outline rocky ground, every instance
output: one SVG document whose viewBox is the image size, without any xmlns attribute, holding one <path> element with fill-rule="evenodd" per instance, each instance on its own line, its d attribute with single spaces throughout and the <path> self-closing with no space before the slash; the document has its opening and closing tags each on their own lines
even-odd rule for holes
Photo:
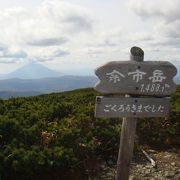
<svg viewBox="0 0 180 180">
<path fill-rule="evenodd" d="M 180 150 L 174 149 L 172 149 L 164 151 L 157 151 L 149 149 L 150 150 L 146 150 L 146 151 L 151 158 L 156 162 L 156 166 L 154 168 L 151 164 L 151 163 L 142 152 L 143 151 L 139 151 L 133 158 L 131 165 L 131 169 L 130 176 L 129 180 L 180 180 Z M 110 162 L 108 167 L 104 165 L 103 170 L 101 174 L 97 179 L 108 180 L 115 180 L 116 168 L 114 164 Z"/>
</svg>

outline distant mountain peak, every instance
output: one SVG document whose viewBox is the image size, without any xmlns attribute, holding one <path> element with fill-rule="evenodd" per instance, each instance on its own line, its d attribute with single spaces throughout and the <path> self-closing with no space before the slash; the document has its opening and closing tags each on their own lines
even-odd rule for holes
<svg viewBox="0 0 180 180">
<path fill-rule="evenodd" d="M 62 74 L 53 70 L 48 68 L 41 64 L 33 62 L 28 62 L 28 63 L 16 70 L 8 74 L 2 76 L 1 79 L 8 79 L 12 78 L 25 79 L 37 79 L 51 77 L 58 77 L 62 76 Z"/>
</svg>

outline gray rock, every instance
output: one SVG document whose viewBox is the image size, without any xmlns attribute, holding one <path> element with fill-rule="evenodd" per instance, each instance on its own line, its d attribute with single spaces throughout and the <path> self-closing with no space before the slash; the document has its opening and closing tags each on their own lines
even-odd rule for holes
<svg viewBox="0 0 180 180">
<path fill-rule="evenodd" d="M 171 165 L 174 166 L 177 164 L 174 162 L 172 162 Z"/>
<path fill-rule="evenodd" d="M 137 168 L 141 168 L 141 165 L 137 164 L 136 166 Z"/>
<path fill-rule="evenodd" d="M 146 165 L 147 170 L 148 169 L 151 169 L 152 167 L 152 165 Z"/>
<path fill-rule="evenodd" d="M 174 177 L 175 173 L 176 172 L 170 171 L 165 171 L 165 177 L 170 178 Z"/>
<path fill-rule="evenodd" d="M 173 156 L 170 154 L 168 154 L 163 157 L 165 158 L 169 158 Z"/>
<path fill-rule="evenodd" d="M 129 180 L 143 180 L 141 177 L 137 176 L 130 176 Z"/>
<path fill-rule="evenodd" d="M 145 172 L 145 174 L 150 174 L 151 172 L 150 168 L 149 170 L 148 168 Z"/>
<path fill-rule="evenodd" d="M 149 149 L 148 152 L 153 153 L 158 153 L 154 150 L 152 149 Z"/>
</svg>

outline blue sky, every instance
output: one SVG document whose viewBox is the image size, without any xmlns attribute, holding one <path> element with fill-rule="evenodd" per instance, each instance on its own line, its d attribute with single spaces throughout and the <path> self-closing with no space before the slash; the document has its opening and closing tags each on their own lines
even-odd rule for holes
<svg viewBox="0 0 180 180">
<path fill-rule="evenodd" d="M 149 1 L 141 0 L 60 0 L 33 0 L 29 1 L 19 0 L 7 0 L 5 1 L 0 1 L 0 74 L 8 73 L 30 61 L 40 63 L 50 68 L 63 72 L 81 74 L 92 74 L 95 68 L 109 61 L 120 60 L 129 60 L 129 49 L 133 46 L 140 46 L 145 52 L 145 60 L 160 60 L 180 63 L 180 56 L 179 52 L 180 48 L 180 0 L 153 0 Z"/>
</svg>

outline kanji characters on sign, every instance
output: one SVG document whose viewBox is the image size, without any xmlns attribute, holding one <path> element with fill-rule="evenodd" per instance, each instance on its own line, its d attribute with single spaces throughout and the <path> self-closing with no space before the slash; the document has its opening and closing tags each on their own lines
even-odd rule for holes
<svg viewBox="0 0 180 180">
<path fill-rule="evenodd" d="M 112 72 L 106 73 L 106 75 L 109 79 L 109 82 L 117 83 L 121 81 L 121 78 L 125 78 L 127 76 L 125 75 L 117 70 L 114 69 Z M 162 70 L 155 70 L 152 72 L 152 76 L 151 76 L 147 79 L 151 80 L 152 83 L 161 82 L 167 78 L 164 74 Z M 143 80 L 143 76 L 144 76 L 148 73 L 139 70 L 139 69 L 134 70 L 136 71 L 128 72 L 127 75 L 128 76 L 132 76 L 132 80 L 137 82 L 137 83 L 142 80 Z"/>
<path fill-rule="evenodd" d="M 166 80 L 166 76 L 163 75 L 163 71 L 161 70 L 154 70 L 153 72 L 153 76 L 149 77 L 150 81 L 151 79 L 153 83 L 160 82 L 162 82 L 165 78 Z"/>
<path fill-rule="evenodd" d="M 114 83 L 120 82 L 121 80 L 121 78 L 125 78 L 125 75 L 116 70 L 111 71 L 113 72 L 107 73 L 106 74 L 108 77 L 109 75 L 109 81 L 111 82 L 112 81 Z"/>
<path fill-rule="evenodd" d="M 146 73 L 139 70 L 139 69 L 135 69 L 137 70 L 133 72 L 129 72 L 128 75 L 133 75 L 133 80 L 137 82 L 138 82 L 143 79 L 143 75 L 147 74 Z"/>
</svg>

